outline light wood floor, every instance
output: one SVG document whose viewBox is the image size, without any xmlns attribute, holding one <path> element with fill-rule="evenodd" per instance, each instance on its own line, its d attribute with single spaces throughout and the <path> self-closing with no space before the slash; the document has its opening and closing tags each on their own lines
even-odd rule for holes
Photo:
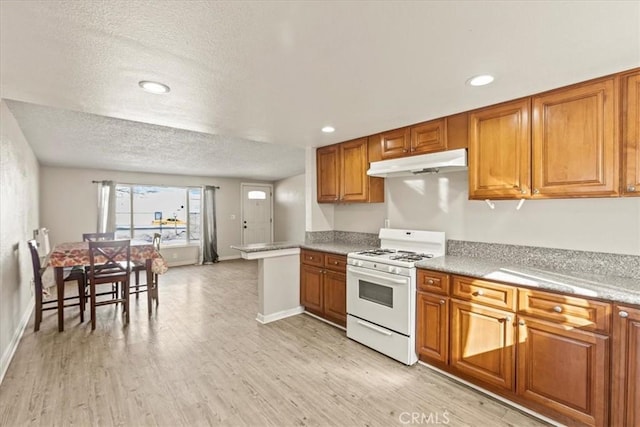
<svg viewBox="0 0 640 427">
<path fill-rule="evenodd" d="M 0 388 L 0 425 L 127 425 L 197 426 L 201 425 L 254 426 L 403 426 L 417 413 L 422 425 L 448 421 L 450 426 L 538 426 L 544 424 L 419 365 L 408 367 L 346 338 L 344 332 L 304 314 L 265 325 L 256 323 L 257 301 L 257 262 L 237 260 L 214 265 L 173 268 L 160 278 L 160 308 L 151 318 L 147 317 L 146 296 L 132 304 L 131 324 L 123 328 L 120 307 L 98 307 L 97 329 L 92 333 L 89 320 L 80 325 L 76 308 L 66 310 L 65 332 L 58 334 L 55 312 L 46 312 L 39 333 L 33 333 L 33 324 L 29 325 Z"/>
</svg>

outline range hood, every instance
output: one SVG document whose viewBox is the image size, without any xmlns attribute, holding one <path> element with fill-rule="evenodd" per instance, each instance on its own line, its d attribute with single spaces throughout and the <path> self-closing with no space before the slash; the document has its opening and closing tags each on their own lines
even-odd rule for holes
<svg viewBox="0 0 640 427">
<path fill-rule="evenodd" d="M 369 163 L 371 168 L 366 172 L 368 176 L 383 177 L 409 176 L 430 173 L 439 173 L 460 171 L 467 169 L 467 154 L 466 149 L 451 150 L 428 154 L 418 155 Z"/>
</svg>

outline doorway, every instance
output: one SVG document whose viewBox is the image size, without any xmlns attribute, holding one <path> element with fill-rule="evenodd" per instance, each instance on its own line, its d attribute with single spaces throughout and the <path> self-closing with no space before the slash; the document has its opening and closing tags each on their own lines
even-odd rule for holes
<svg viewBox="0 0 640 427">
<path fill-rule="evenodd" d="M 273 241 L 273 221 L 272 217 L 273 205 L 272 199 L 273 190 L 273 186 L 269 184 L 257 184 L 241 183 L 242 200 L 241 209 L 242 243 L 243 245 L 255 243 L 268 243 Z"/>
</svg>

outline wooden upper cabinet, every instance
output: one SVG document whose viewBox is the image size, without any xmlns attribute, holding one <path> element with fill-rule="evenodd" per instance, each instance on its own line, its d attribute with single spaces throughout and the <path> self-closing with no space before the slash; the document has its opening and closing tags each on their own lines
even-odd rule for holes
<svg viewBox="0 0 640 427">
<path fill-rule="evenodd" d="M 616 77 L 610 77 L 549 92 L 533 97 L 532 106 L 532 149 L 533 155 L 532 170 L 533 198 L 562 197 L 592 197 L 615 196 L 619 194 L 618 156 L 619 152 L 617 132 Z"/>
<path fill-rule="evenodd" d="M 329 146 L 318 148 L 316 153 L 317 167 L 317 198 L 318 202 L 334 202 L 339 200 L 340 190 L 340 167 L 339 156 L 340 154 L 338 145 Z"/>
<path fill-rule="evenodd" d="M 340 200 L 352 202 L 357 201 L 366 202 L 368 195 L 367 181 L 368 177 L 366 173 L 368 168 L 367 153 L 368 151 L 367 138 L 362 138 L 340 144 L 340 174 L 342 178 L 340 184 Z"/>
<path fill-rule="evenodd" d="M 401 157 L 409 155 L 410 149 L 411 132 L 409 127 L 397 129 L 379 134 L 380 141 L 381 157 L 383 160 L 393 158 Z"/>
<path fill-rule="evenodd" d="M 634 72 L 623 75 L 621 79 L 622 99 L 622 155 L 622 193 L 626 196 L 640 196 L 640 70 L 635 70 Z"/>
<path fill-rule="evenodd" d="M 469 112 L 469 146 L 468 150 L 469 172 L 469 199 L 499 199 L 528 197 L 530 186 L 530 130 L 529 121 L 530 99 L 527 98 L 505 103 Z"/>
<path fill-rule="evenodd" d="M 369 141 L 366 137 L 339 144 L 318 148 L 316 152 L 317 168 L 317 201 L 334 203 L 345 202 L 366 202 L 371 203 L 384 201 L 384 178 L 370 177 L 366 174 L 369 166 Z"/>
<path fill-rule="evenodd" d="M 410 152 L 413 154 L 422 154 L 426 153 L 446 150 L 447 146 L 447 137 L 446 133 L 447 129 L 445 118 L 437 120 L 434 120 L 413 126 L 410 129 Z"/>
</svg>

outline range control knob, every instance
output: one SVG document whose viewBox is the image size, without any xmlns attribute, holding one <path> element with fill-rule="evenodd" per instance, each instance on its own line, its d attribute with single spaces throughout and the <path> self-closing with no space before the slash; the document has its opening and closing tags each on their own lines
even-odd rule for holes
<svg viewBox="0 0 640 427">
<path fill-rule="evenodd" d="M 390 273 L 394 273 L 395 269 L 395 267 L 391 266 L 388 267 L 388 272 Z"/>
<path fill-rule="evenodd" d="M 362 265 L 363 267 L 363 262 L 359 260 L 358 260 L 356 265 L 361 267 Z"/>
</svg>

